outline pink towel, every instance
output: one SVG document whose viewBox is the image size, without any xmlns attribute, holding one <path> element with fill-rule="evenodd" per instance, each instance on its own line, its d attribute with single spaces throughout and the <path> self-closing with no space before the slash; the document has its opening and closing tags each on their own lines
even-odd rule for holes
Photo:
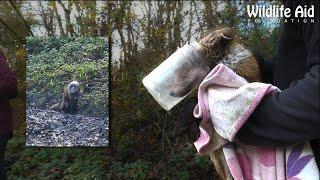
<svg viewBox="0 0 320 180">
<path fill-rule="evenodd" d="M 278 88 L 269 84 L 254 82 L 256 83 L 249 83 L 243 78 L 239 76 L 223 64 L 219 64 L 209 73 L 199 86 L 198 93 L 198 104 L 194 110 L 194 116 L 198 118 L 202 118 L 200 125 L 200 136 L 194 144 L 199 154 L 209 154 L 221 147 L 226 160 L 226 164 L 231 174 L 234 179 L 293 179 L 319 179 L 319 172 L 310 145 L 307 143 L 283 147 L 259 147 L 249 146 L 234 142 L 236 134 L 246 121 L 265 95 L 280 91 Z"/>
</svg>

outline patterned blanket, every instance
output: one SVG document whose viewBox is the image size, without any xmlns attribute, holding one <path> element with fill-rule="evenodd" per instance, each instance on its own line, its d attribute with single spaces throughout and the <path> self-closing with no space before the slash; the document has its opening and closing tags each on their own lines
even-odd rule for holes
<svg viewBox="0 0 320 180">
<path fill-rule="evenodd" d="M 308 142 L 289 146 L 275 147 L 258 147 L 246 145 L 236 142 L 236 135 L 242 126 L 248 119 L 263 97 L 271 93 L 280 92 L 278 88 L 269 84 L 255 82 L 250 84 L 243 78 L 239 76 L 223 64 L 219 64 L 209 73 L 199 86 L 198 93 L 198 104 L 194 110 L 194 116 L 202 119 L 200 126 L 200 136 L 194 144 L 199 154 L 209 154 L 221 148 L 224 156 L 225 164 L 228 169 L 227 174 L 234 179 L 262 179 L 279 180 L 283 179 L 298 180 L 298 179 L 319 180 L 319 173 L 313 153 Z"/>
</svg>

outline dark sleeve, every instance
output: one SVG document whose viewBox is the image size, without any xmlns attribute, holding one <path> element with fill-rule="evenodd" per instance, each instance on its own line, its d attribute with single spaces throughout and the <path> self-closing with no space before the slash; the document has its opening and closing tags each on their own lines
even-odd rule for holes
<svg viewBox="0 0 320 180">
<path fill-rule="evenodd" d="M 10 69 L 6 61 L 4 56 L 0 54 L 0 99 L 4 98 L 8 98 L 10 99 L 16 97 L 18 92 L 17 91 L 17 81 L 14 75 Z"/>
<path fill-rule="evenodd" d="M 315 6 L 315 22 L 312 24 L 307 23 L 302 26 L 302 34 L 306 52 L 306 62 L 307 71 L 303 78 L 295 82 L 292 82 L 289 87 L 278 93 L 265 97 L 256 109 L 247 122 L 240 130 L 237 135 L 237 140 L 243 143 L 257 146 L 262 145 L 290 144 L 320 138 L 320 98 L 319 96 L 320 92 L 319 83 L 320 79 L 319 74 L 320 70 L 319 59 L 319 13 L 316 9 L 320 6 Z M 286 53 L 296 53 L 300 50 L 292 50 Z"/>
</svg>

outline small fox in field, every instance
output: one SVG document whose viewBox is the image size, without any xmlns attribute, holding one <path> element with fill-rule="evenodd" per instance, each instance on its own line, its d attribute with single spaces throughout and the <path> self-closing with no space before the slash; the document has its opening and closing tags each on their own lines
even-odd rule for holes
<svg viewBox="0 0 320 180">
<path fill-rule="evenodd" d="M 50 110 L 58 111 L 60 112 L 62 111 L 66 113 L 67 114 L 76 114 L 78 111 L 78 103 L 80 92 L 80 83 L 77 81 L 72 81 L 72 82 L 68 84 L 69 85 L 65 87 L 63 95 L 61 102 L 57 103 L 50 107 Z"/>
</svg>

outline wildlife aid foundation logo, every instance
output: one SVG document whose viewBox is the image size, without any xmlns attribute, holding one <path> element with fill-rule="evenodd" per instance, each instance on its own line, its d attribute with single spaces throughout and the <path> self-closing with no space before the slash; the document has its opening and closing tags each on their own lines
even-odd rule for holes
<svg viewBox="0 0 320 180">
<path fill-rule="evenodd" d="M 302 6 L 302 5 L 297 6 L 294 10 L 288 7 L 284 7 L 284 5 L 247 5 L 246 7 L 247 15 L 251 18 L 247 21 L 254 21 L 257 23 L 261 22 L 261 18 L 270 18 L 270 20 L 274 20 L 278 23 L 280 23 L 282 19 L 284 23 L 289 23 L 287 22 L 296 23 L 315 23 L 314 17 L 315 15 L 315 9 L 314 5 L 307 6 L 307 5 Z"/>
</svg>

